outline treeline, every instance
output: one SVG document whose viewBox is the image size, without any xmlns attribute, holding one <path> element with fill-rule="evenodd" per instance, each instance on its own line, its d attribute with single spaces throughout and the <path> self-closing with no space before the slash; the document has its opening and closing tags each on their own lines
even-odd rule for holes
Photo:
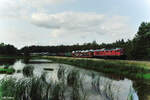
<svg viewBox="0 0 150 100">
<path fill-rule="evenodd" d="M 105 49 L 114 48 L 124 48 L 125 52 L 125 54 L 127 57 L 127 59 L 136 59 L 149 60 L 150 58 L 150 23 L 144 22 L 140 25 L 140 26 L 137 33 L 133 39 L 125 41 L 124 39 L 119 40 L 113 43 L 105 43 L 99 44 L 94 41 L 91 43 L 85 43 L 82 45 L 77 44 L 73 45 L 68 45 L 50 46 L 28 46 L 21 48 L 23 49 L 17 50 L 14 46 L 10 45 L 1 44 L 0 47 L 0 54 L 13 55 L 19 54 L 23 53 L 27 55 L 30 53 L 39 53 L 43 52 L 54 53 L 58 53 L 71 52 L 75 50 L 83 50 L 96 49 L 107 48 Z"/>
<path fill-rule="evenodd" d="M 1 57 L 3 55 L 17 55 L 18 53 L 18 52 L 17 48 L 12 45 L 1 43 L 0 46 L 0 53 Z"/>
<path fill-rule="evenodd" d="M 27 54 L 28 53 L 39 53 L 43 52 L 54 53 L 60 53 L 71 52 L 77 50 L 86 50 L 95 49 L 93 50 L 98 49 L 104 48 L 109 49 L 116 48 L 121 47 L 119 48 L 124 48 L 126 56 L 127 54 L 128 56 L 127 55 L 128 59 L 133 59 L 131 53 L 132 51 L 130 47 L 131 47 L 132 43 L 132 42 L 133 41 L 129 40 L 125 42 L 122 38 L 122 40 L 119 40 L 113 43 L 107 44 L 104 43 L 100 44 L 96 43 L 96 41 L 94 41 L 91 43 L 85 43 L 82 45 L 77 44 L 75 45 L 67 46 L 63 45 L 57 46 L 33 46 L 25 47 L 20 50 L 20 52 Z"/>
</svg>

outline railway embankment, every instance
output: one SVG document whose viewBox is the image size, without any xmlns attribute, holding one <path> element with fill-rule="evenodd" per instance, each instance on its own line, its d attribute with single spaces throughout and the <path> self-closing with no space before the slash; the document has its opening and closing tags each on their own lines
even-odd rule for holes
<svg viewBox="0 0 150 100">
<path fill-rule="evenodd" d="M 93 70 L 104 73 L 109 74 L 113 74 L 122 76 L 134 79 L 141 79 L 150 80 L 150 62 L 146 61 L 137 61 L 121 60 L 110 60 L 90 58 L 81 58 L 65 57 L 49 56 L 45 56 L 41 58 L 48 59 L 49 59 L 53 61 L 54 62 L 68 64 L 76 66 L 82 68 Z"/>
</svg>

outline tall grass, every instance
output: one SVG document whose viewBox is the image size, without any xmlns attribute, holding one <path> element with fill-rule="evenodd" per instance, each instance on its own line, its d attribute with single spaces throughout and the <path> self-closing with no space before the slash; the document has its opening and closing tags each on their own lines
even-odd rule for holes
<svg viewBox="0 0 150 100">
<path fill-rule="evenodd" d="M 53 60 L 55 62 L 68 64 L 83 68 L 95 70 L 101 72 L 107 73 L 121 75 L 131 78 L 136 79 L 150 79 L 150 70 L 148 65 L 150 65 L 150 64 L 146 64 L 143 62 L 142 61 L 140 65 L 139 61 L 137 64 L 135 61 L 128 62 L 130 61 L 114 60 L 110 60 L 96 59 L 82 58 L 78 58 L 62 57 L 44 57 L 42 58 Z"/>
<path fill-rule="evenodd" d="M 29 80 L 31 81 L 27 80 L 20 80 L 18 81 L 14 78 L 7 78 L 9 79 L 4 79 L 1 83 L 1 87 L 2 97 L 14 97 L 14 100 L 42 100 L 41 97 L 40 93 L 41 91 L 40 82 L 35 79 Z M 34 84 L 35 86 L 33 86 Z M 36 82 L 36 85 L 35 84 Z M 40 99 L 37 99 L 38 98 Z"/>
<path fill-rule="evenodd" d="M 84 90 L 82 82 L 84 78 L 80 75 L 80 71 L 78 70 L 73 69 L 69 70 L 65 68 L 66 67 L 60 65 L 60 67 L 58 71 L 58 77 L 61 83 L 65 85 L 61 85 L 64 87 L 62 88 L 70 87 L 71 89 L 69 98 L 71 98 L 68 100 L 87 100 L 87 96 L 88 97 L 85 90 Z"/>
<path fill-rule="evenodd" d="M 16 71 L 15 70 L 14 68 L 0 68 L 0 74 L 12 74 Z"/>
<path fill-rule="evenodd" d="M 0 99 L 1 100 L 2 97 L 14 97 L 14 100 L 88 100 L 89 91 L 87 91 L 87 86 L 84 86 L 85 78 L 84 73 L 83 73 L 76 69 L 72 69 L 70 70 L 65 67 L 64 67 L 61 65 L 59 69 L 57 74 L 58 78 L 58 81 L 53 81 L 47 82 L 46 76 L 49 75 L 47 72 L 42 74 L 40 77 L 26 77 L 22 79 L 18 79 L 10 77 L 8 77 L 4 78 L 1 82 L 0 89 L 1 96 Z M 116 95 L 113 90 L 112 80 L 106 79 L 101 78 L 100 76 L 93 73 L 91 77 L 91 83 L 89 83 L 89 87 L 92 86 L 97 93 L 102 97 L 103 97 L 108 100 L 118 100 Z M 102 86 L 105 88 L 101 89 L 101 87 Z M 118 88 L 114 88 L 118 90 L 120 89 Z M 105 84 L 103 83 L 104 81 L 105 83 Z M 119 95 L 119 90 L 118 93 Z"/>
<path fill-rule="evenodd" d="M 83 89 L 82 80 L 79 76 L 79 72 L 75 71 L 71 71 L 66 74 L 68 75 L 64 75 L 67 73 L 62 73 L 66 71 L 66 69 L 62 67 L 61 67 L 59 71 L 59 75 L 61 73 L 62 76 L 60 78 L 58 82 L 53 82 L 52 80 L 49 84 L 46 80 L 46 77 L 47 73 L 44 73 L 40 76 L 42 77 L 27 77 L 22 79 L 18 79 L 10 77 L 7 77 L 2 80 L 1 79 L 0 91 L 1 95 L 0 100 L 2 100 L 2 97 L 13 97 L 14 99 L 15 100 L 64 100 L 68 98 L 71 100 L 88 100 L 86 99 L 87 97 L 85 92 Z M 71 90 L 68 95 L 68 85 L 69 84 L 70 84 L 69 86 L 71 89 Z M 66 83 L 67 82 L 68 82 L 70 83 Z"/>
<path fill-rule="evenodd" d="M 29 77 L 29 76 L 33 76 L 33 73 L 34 67 L 30 65 L 26 65 L 23 69 L 23 75 Z"/>
</svg>

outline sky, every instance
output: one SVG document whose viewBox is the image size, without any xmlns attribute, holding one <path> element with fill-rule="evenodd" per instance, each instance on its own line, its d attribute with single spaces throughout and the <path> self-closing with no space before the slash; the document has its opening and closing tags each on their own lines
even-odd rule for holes
<svg viewBox="0 0 150 100">
<path fill-rule="evenodd" d="M 17 48 L 21 48 L 25 46 L 36 45 L 70 45 L 79 43 L 80 44 L 91 42 L 95 40 L 98 43 L 110 43 L 123 38 L 125 40 L 133 38 L 138 30 L 139 25 L 143 22 L 150 22 L 150 0 L 0 0 L 0 43 L 3 43 L 15 45 Z"/>
</svg>

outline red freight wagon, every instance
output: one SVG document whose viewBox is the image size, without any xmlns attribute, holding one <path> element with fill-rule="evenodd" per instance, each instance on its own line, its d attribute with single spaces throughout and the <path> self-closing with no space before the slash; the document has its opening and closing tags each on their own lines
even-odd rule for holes
<svg viewBox="0 0 150 100">
<path fill-rule="evenodd" d="M 98 56 L 96 57 L 101 56 L 105 56 L 106 54 L 106 53 L 105 49 L 97 49 L 99 50 L 94 50 L 94 55 L 95 57 Z"/>
<path fill-rule="evenodd" d="M 103 55 L 108 56 L 112 56 L 111 51 L 112 50 L 105 50 L 104 52 L 106 53 Z"/>
<path fill-rule="evenodd" d="M 117 48 L 115 49 L 106 49 L 94 50 L 94 56 L 97 57 L 107 57 L 116 56 L 120 56 L 124 55 L 123 49 L 121 48 Z"/>
<path fill-rule="evenodd" d="M 112 49 L 111 55 L 114 56 L 116 55 L 116 53 L 115 49 Z"/>
</svg>

